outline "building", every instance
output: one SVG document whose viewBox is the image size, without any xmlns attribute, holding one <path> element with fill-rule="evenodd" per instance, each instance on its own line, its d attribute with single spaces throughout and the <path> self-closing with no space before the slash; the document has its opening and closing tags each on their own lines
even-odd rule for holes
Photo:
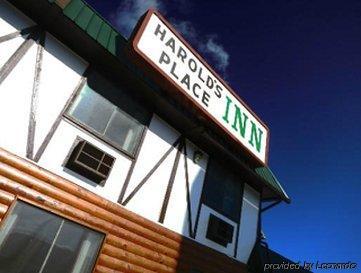
<svg viewBox="0 0 361 273">
<path fill-rule="evenodd" d="M 132 37 L 128 41 L 82 0 L 0 0 L 0 269 L 1 273 L 24 272 L 102 272 L 162 273 L 183 272 L 248 272 L 247 265 L 261 228 L 261 212 L 282 201 L 289 202 L 289 198 L 276 178 L 267 166 L 269 129 L 257 116 L 158 13 L 151 10 L 141 18 Z"/>
</svg>

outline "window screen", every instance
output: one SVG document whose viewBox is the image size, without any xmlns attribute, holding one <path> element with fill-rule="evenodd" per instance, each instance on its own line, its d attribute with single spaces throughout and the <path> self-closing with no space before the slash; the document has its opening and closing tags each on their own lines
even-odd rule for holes
<svg viewBox="0 0 361 273">
<path fill-rule="evenodd" d="M 205 203 L 210 207 L 220 213 L 226 216 L 235 222 L 239 222 L 239 213 L 241 208 L 242 194 L 242 183 L 238 175 L 237 175 L 229 169 L 219 163 L 219 162 L 212 159 L 209 164 L 209 166 L 207 169 L 207 173 L 205 182 L 204 191 Z"/>
<path fill-rule="evenodd" d="M 120 109 L 98 94 L 87 85 L 86 85 L 70 108 L 68 114 L 79 122 L 89 127 L 104 138 L 104 139 L 109 141 L 116 146 L 134 155 L 135 149 L 140 140 L 140 139 L 143 128 L 142 124 L 125 112 Z"/>
<path fill-rule="evenodd" d="M 103 239 L 104 235 L 85 227 L 20 201 L 19 201 L 6 219 L 4 224 L 0 230 L 0 273 L 88 273 L 92 272 L 97 255 Z"/>
</svg>

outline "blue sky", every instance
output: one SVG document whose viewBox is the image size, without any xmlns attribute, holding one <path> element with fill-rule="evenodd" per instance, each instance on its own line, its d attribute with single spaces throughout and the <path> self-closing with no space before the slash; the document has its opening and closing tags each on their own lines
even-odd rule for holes
<svg viewBox="0 0 361 273">
<path fill-rule="evenodd" d="M 282 204 L 266 212 L 263 218 L 263 227 L 271 248 L 296 261 L 344 262 L 353 261 L 361 268 L 361 196 L 361 140 L 361 1 L 305 1 L 301 0 L 247 1 L 198 1 L 182 0 L 164 1 L 127 0 L 123 1 L 87 0 L 90 4 L 117 27 L 125 36 L 129 35 L 136 20 L 150 5 L 159 9 L 183 34 L 191 43 L 269 126 L 271 132 L 270 151 L 270 165 L 292 199 L 291 205 Z"/>
</svg>

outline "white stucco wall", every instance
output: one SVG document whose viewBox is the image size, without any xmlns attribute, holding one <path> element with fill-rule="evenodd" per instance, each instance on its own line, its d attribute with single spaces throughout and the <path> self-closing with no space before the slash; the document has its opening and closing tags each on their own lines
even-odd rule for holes
<svg viewBox="0 0 361 273">
<path fill-rule="evenodd" d="M 51 35 L 47 33 L 43 53 L 40 78 L 38 89 L 38 102 L 36 112 L 36 121 L 34 145 L 34 154 L 35 154 L 55 120 L 61 111 L 79 81 L 87 66 L 87 63 L 57 40 Z M 26 146 L 28 134 L 28 127 L 32 92 L 34 83 L 35 69 L 37 50 L 38 45 L 34 43 L 0 86 L 0 120 L 1 128 L 7 128 L 0 133 L 0 146 L 8 150 L 21 156 L 25 157 L 26 153 Z M 27 27 L 35 25 L 35 23 L 5 1 L 0 0 L 0 37 L 23 29 Z M 0 43 L 0 67 L 2 67 L 25 40 L 22 36 Z"/>
<path fill-rule="evenodd" d="M 173 188 L 173 190 L 170 196 L 167 213 L 165 218 L 164 225 L 178 233 L 190 236 L 189 231 L 187 200 L 186 182 L 185 175 L 185 160 L 182 153 L 177 171 Z M 194 232 L 196 219 L 202 190 L 208 159 L 208 155 L 202 151 L 189 141 L 187 141 L 187 159 L 189 183 L 189 191 L 191 207 L 191 215 L 192 229 Z M 201 151 L 203 154 L 203 158 L 197 164 L 193 162 L 193 156 L 195 151 Z"/>
<path fill-rule="evenodd" d="M 153 167 L 156 163 L 171 146 L 174 141 L 179 137 L 179 133 L 172 128 L 156 116 L 154 116 L 152 120 L 144 140 L 141 150 L 125 195 L 125 199 L 141 181 Z M 134 197 L 129 202 L 126 207 L 131 210 L 149 219 L 157 222 L 158 221 L 161 208 L 169 179 L 173 165 L 176 153 L 176 149 L 174 149 L 167 158 Z"/>
<path fill-rule="evenodd" d="M 197 233 L 196 238 L 196 240 L 218 251 L 228 255 L 228 256 L 233 257 L 234 255 L 235 243 L 236 241 L 237 223 L 231 220 L 207 206 L 203 204 L 202 205 L 199 220 Z M 233 226 L 233 238 L 232 242 L 227 245 L 227 247 L 225 247 L 214 242 L 206 237 L 208 227 L 208 223 L 210 214 L 212 214 L 224 221 Z"/>
<path fill-rule="evenodd" d="M 112 201 L 117 202 L 121 189 L 130 166 L 131 161 L 120 152 L 106 145 L 91 135 L 82 131 L 72 124 L 62 120 L 38 164 L 45 168 L 58 174 Z M 46 33 L 42 59 L 36 112 L 36 120 L 34 144 L 34 155 L 36 153 L 57 118 L 79 82 L 88 65 L 85 61 L 48 33 Z M 0 124 L 2 129 L 0 133 L 0 146 L 22 157 L 26 157 L 26 151 L 32 91 L 34 82 L 36 58 L 38 46 L 35 42 L 0 86 Z M 62 167 L 64 160 L 77 136 L 82 137 L 116 158 L 115 164 L 105 186 L 100 186 Z M 34 23 L 7 2 L 0 0 L 0 37 L 34 25 Z M 6 62 L 25 40 L 22 36 L 0 43 L 0 67 Z"/>
<path fill-rule="evenodd" d="M 125 195 L 125 199 L 153 167 L 157 162 L 179 137 L 181 135 L 160 118 L 154 114 L 145 138 L 131 179 Z M 177 151 L 175 148 L 141 189 L 130 201 L 125 207 L 149 219 L 158 222 L 164 198 Z M 179 163 L 164 222 L 164 226 L 186 236 L 190 236 L 188 228 L 188 217 L 186 193 L 186 187 L 184 157 L 182 153 Z M 197 165 L 192 160 L 194 151 L 199 149 L 187 140 L 188 166 L 190 194 L 191 199 L 192 223 L 194 229 L 205 173 L 208 158 L 207 154 L 203 152 L 203 158 Z"/>
<path fill-rule="evenodd" d="M 93 192 L 98 194 L 103 197 L 114 202 L 117 202 L 122 187 L 130 166 L 131 162 L 128 158 L 124 157 L 123 155 L 91 135 L 77 128 L 70 122 L 63 120 L 60 124 L 57 130 L 40 160 L 39 164 L 46 167 L 47 169 L 60 175 Z M 110 174 L 104 186 L 99 185 L 67 169 L 62 166 L 66 157 L 68 154 L 77 136 L 91 143 L 97 147 L 115 158 L 115 162 Z"/>
<path fill-rule="evenodd" d="M 0 135 L 0 146 L 12 152 L 24 157 L 26 153 L 26 148 L 30 110 L 30 105 L 34 78 L 36 54 L 37 51 L 36 46 L 33 45 L 28 52 L 20 61 L 11 73 L 0 86 L 0 123 L 2 128 Z M 0 51 L 3 50 L 1 47 Z"/>
<path fill-rule="evenodd" d="M 241 217 L 240 228 L 240 232 L 238 240 L 238 244 L 237 259 L 245 263 L 247 263 L 248 260 L 256 240 L 257 234 L 258 219 L 259 213 L 259 208 L 260 194 L 249 185 L 245 184 L 243 199 Z"/>
<path fill-rule="evenodd" d="M 51 35 L 47 33 L 46 37 L 42 63 L 42 68 L 38 93 L 38 103 L 36 119 L 37 122 L 35 135 L 34 146 L 35 151 L 37 151 L 54 122 L 79 82 L 87 66 L 86 62 L 68 49 Z"/>
</svg>

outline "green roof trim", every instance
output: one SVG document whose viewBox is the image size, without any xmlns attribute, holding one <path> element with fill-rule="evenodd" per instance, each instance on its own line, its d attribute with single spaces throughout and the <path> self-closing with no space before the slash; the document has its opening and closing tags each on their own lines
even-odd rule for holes
<svg viewBox="0 0 361 273">
<path fill-rule="evenodd" d="M 271 170 L 267 167 L 259 167 L 255 169 L 255 172 L 266 181 L 268 185 L 276 191 L 281 194 L 281 195 L 285 201 L 290 202 L 290 198 L 289 197 Z"/>
<path fill-rule="evenodd" d="M 82 0 L 71 0 L 66 6 L 63 11 L 65 15 L 71 19 L 71 20 L 75 20 L 81 12 L 82 10 L 86 5 Z"/>
<path fill-rule="evenodd" d="M 91 37 L 95 40 L 114 56 L 119 57 L 121 54 L 119 49 L 122 48 L 127 41 L 117 30 L 100 15 L 89 5 L 85 1 L 81 0 L 62 0 L 62 5 L 59 4 L 59 0 L 48 0 L 49 3 L 55 4 L 59 6 L 63 11 L 64 15 L 71 20 L 82 29 Z"/>
<path fill-rule="evenodd" d="M 86 6 L 84 6 L 78 14 L 75 19 L 76 24 L 81 28 L 84 30 L 86 30 L 94 14 L 90 8 Z M 65 9 L 64 12 L 66 11 Z"/>
<path fill-rule="evenodd" d="M 94 14 L 91 19 L 86 29 L 87 33 L 94 39 L 97 39 L 99 32 L 103 23 L 102 19 L 98 16 L 99 15 Z"/>
<path fill-rule="evenodd" d="M 49 3 L 54 4 L 61 8 L 64 15 L 71 20 L 109 52 L 116 57 L 120 59 L 123 58 L 122 54 L 122 50 L 128 41 L 109 23 L 88 4 L 83 0 L 48 0 Z M 284 201 L 289 202 L 290 199 L 272 172 L 268 167 L 260 167 L 253 170 L 266 184 L 270 188 L 274 190 Z M 144 80 L 148 80 L 145 77 Z"/>
<path fill-rule="evenodd" d="M 116 55 L 117 51 L 116 53 L 116 46 L 117 38 L 120 34 L 117 32 L 113 30 L 112 29 L 108 45 L 107 47 L 109 52 L 110 51 L 113 55 Z"/>
<path fill-rule="evenodd" d="M 110 26 L 106 24 L 102 24 L 100 31 L 98 35 L 97 41 L 106 48 L 107 48 L 108 43 L 109 41 L 111 31 L 111 27 Z"/>
</svg>

